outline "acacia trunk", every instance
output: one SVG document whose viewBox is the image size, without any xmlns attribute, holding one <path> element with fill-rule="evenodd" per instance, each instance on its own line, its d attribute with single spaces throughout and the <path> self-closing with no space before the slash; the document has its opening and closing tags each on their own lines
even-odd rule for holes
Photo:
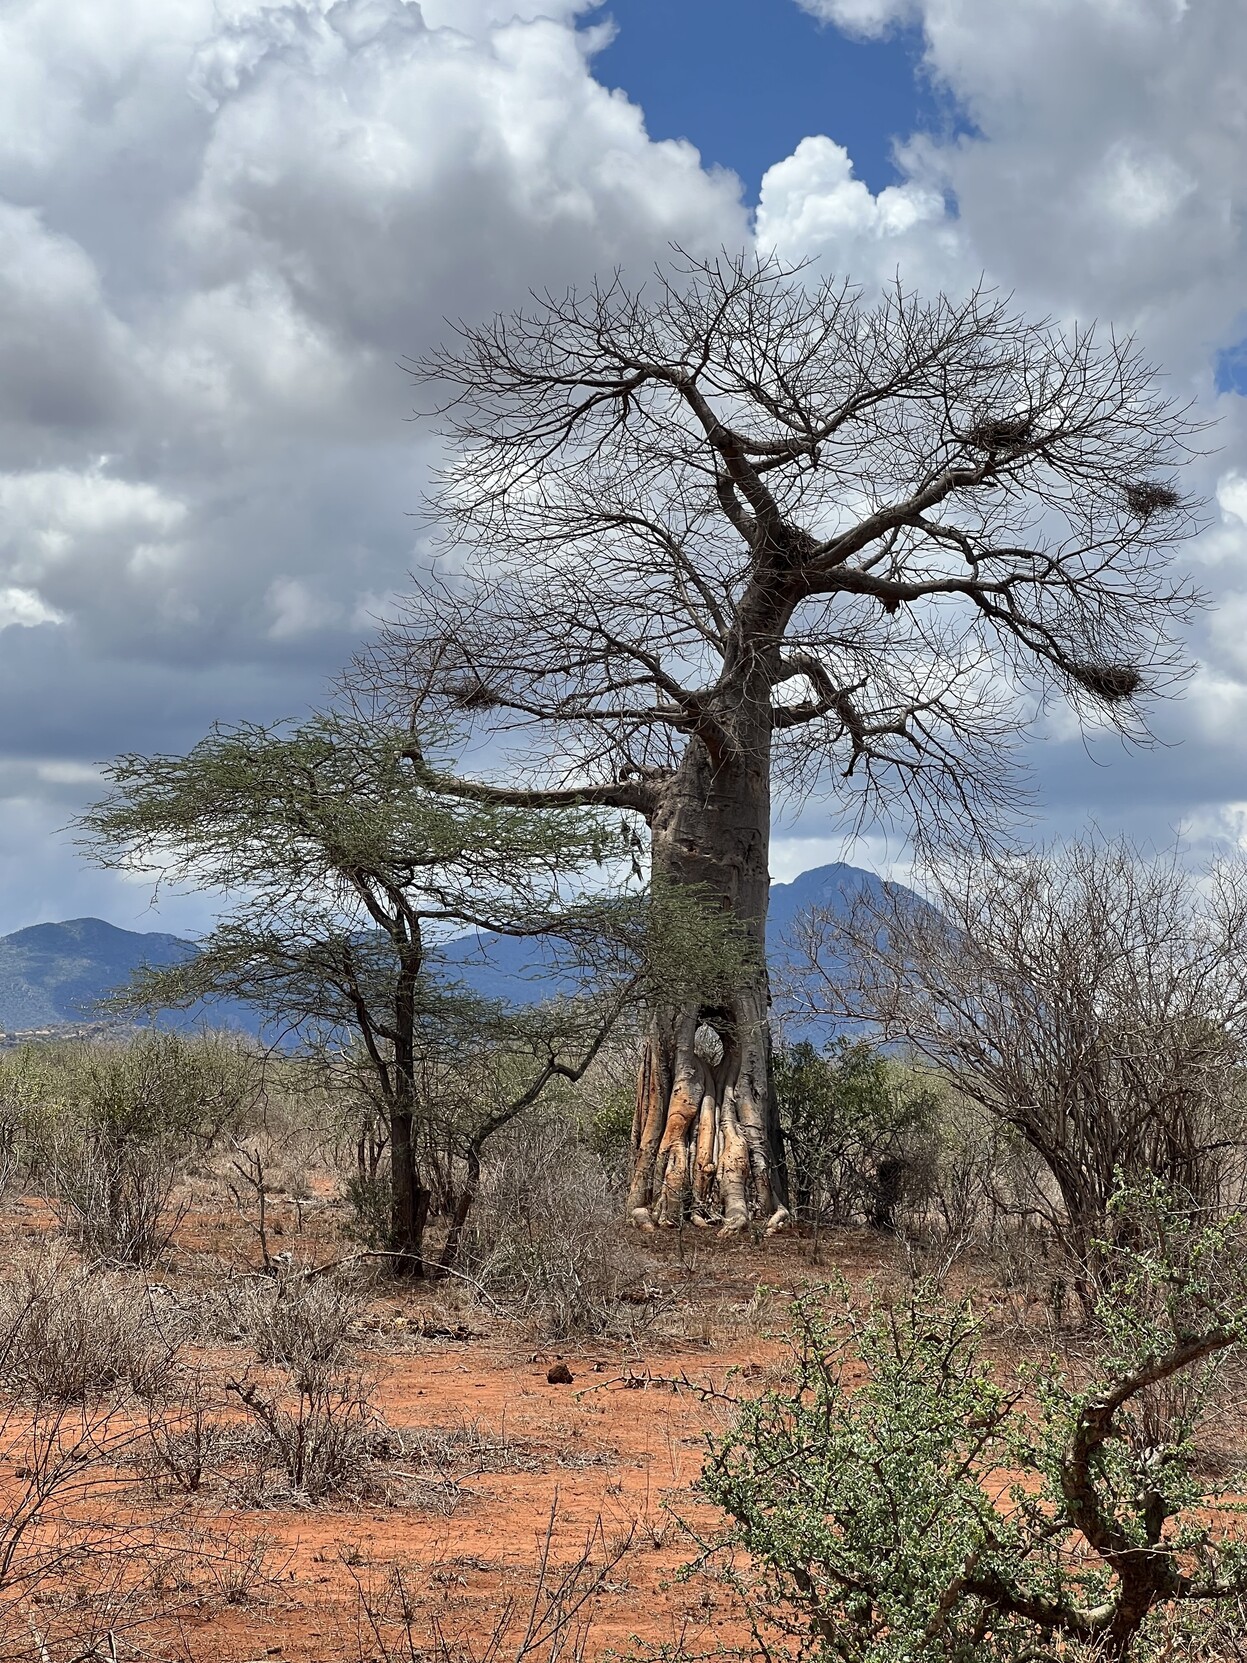
<svg viewBox="0 0 1247 1663">
<path fill-rule="evenodd" d="M 415 1154 L 412 1114 L 408 1108 L 392 1107 L 390 1116 L 391 1180 L 391 1211 L 389 1248 L 393 1256 L 392 1267 L 396 1275 L 421 1278 L 425 1272 L 423 1241 L 430 1203 L 430 1192 L 421 1184 Z"/>
<path fill-rule="evenodd" d="M 675 889 L 692 886 L 699 903 L 719 906 L 737 921 L 743 933 L 744 957 L 731 967 L 731 986 L 713 1002 L 698 1001 L 654 1012 L 640 1067 L 633 1130 L 633 1174 L 629 1204 L 632 1221 L 642 1228 L 721 1220 L 725 1232 L 738 1232 L 756 1215 L 774 1229 L 787 1219 L 787 1185 L 772 1087 L 765 934 L 769 889 L 770 773 L 769 707 L 762 730 L 749 735 L 730 761 L 713 764 L 702 745 L 692 742 L 651 822 L 653 878 Z"/>
</svg>

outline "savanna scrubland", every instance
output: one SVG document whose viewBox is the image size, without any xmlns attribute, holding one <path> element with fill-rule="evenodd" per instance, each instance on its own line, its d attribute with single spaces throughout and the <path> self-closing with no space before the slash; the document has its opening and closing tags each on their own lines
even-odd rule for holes
<svg viewBox="0 0 1247 1663">
<path fill-rule="evenodd" d="M 1123 977 L 1111 1013 L 1094 966 L 1098 1032 L 1059 1054 L 1081 993 L 1062 958 L 1066 1004 L 1048 1035 L 1057 1067 L 1032 1072 L 1032 1113 L 1064 1093 L 1066 1141 L 1043 1158 L 1034 1139 L 929 1060 L 859 1040 L 779 1045 L 774 1064 L 793 1224 L 726 1234 L 692 1220 L 647 1233 L 625 1224 L 639 1039 L 617 1033 L 586 1071 L 504 1126 L 483 1150 L 473 1207 L 463 1216 L 464 1130 L 514 1085 L 515 1056 L 425 1058 L 417 1076 L 418 1153 L 430 1192 L 423 1277 L 390 1249 L 390 1144 L 367 1071 L 264 1052 L 239 1036 L 120 1032 L 114 1040 L 31 1044 L 0 1056 L 6 1256 L 0 1311 L 6 1506 L 0 1597 L 8 1656 L 457 1657 L 796 1655 L 831 1657 L 1240 1656 L 1243 1262 L 1247 1098 L 1226 1031 L 1147 1007 Z M 1080 1158 L 1089 1184 L 1100 1171 L 1090 1133 L 1110 1099 L 1136 1139 L 1117 1138 L 1097 1219 L 1067 1207 L 1057 1175 Z M 1163 1139 L 1182 1144 L 1184 1190 L 1155 1163 Z M 1152 1052 L 1172 1042 L 1180 1076 L 1131 1046 L 1145 1020 Z M 1083 915 L 1078 863 L 1062 859 L 1070 921 Z M 1169 866 L 1151 875 L 1172 904 L 1188 880 Z M 1098 893 L 1123 850 L 1091 850 Z M 455 1265 L 438 1269 L 458 1220 Z M 811 952 L 830 926 L 809 919 Z"/>
<path fill-rule="evenodd" d="M 184 757 L 119 757 L 79 828 L 92 859 L 218 894 L 221 922 L 186 962 L 141 976 L 117 1008 L 182 1007 L 222 994 L 268 1012 L 288 1050 L 144 1029 L 101 1043 L 24 1047 L 0 1058 L 9 1265 L 0 1302 L 6 1508 L 0 1563 L 6 1649 L 42 1662 L 121 1654 L 555 1663 L 556 1658 L 754 1656 L 890 1663 L 1242 1657 L 1247 1560 L 1240 1512 L 1247 1007 L 1247 884 L 1233 860 L 1204 871 L 1094 836 L 1063 850 L 1020 846 L 1010 742 L 1044 703 L 1139 739 L 1146 700 L 1178 686 L 1195 595 L 1171 557 L 1198 520 L 1179 483 L 1198 430 L 1127 340 L 1023 319 L 990 293 L 924 302 L 897 285 L 877 301 L 767 259 L 675 260 L 645 292 L 615 279 L 461 332 L 417 372 L 433 390 L 446 464 L 430 507 L 452 555 L 344 677 L 337 706 L 303 722 L 215 730 Z M 765 958 L 772 793 L 834 795 L 837 813 L 905 825 L 924 889 L 803 920 L 782 987 Z M 570 979 L 557 998 L 516 1011 L 438 977 L 437 944 L 466 928 L 544 942 Z"/>
</svg>

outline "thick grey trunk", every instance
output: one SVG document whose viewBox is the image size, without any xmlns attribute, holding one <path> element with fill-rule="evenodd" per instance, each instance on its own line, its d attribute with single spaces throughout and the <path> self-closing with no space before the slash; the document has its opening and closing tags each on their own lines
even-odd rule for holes
<svg viewBox="0 0 1247 1663">
<path fill-rule="evenodd" d="M 634 1166 L 629 1209 L 638 1226 L 675 1225 L 686 1217 L 704 1225 L 717 1215 L 728 1232 L 743 1229 L 752 1216 L 762 1216 L 773 1229 L 786 1219 L 786 1191 L 771 1084 L 765 933 L 769 888 L 770 758 L 769 708 L 759 732 L 750 733 L 731 759 L 715 766 L 699 741 L 692 742 L 651 823 L 654 878 L 677 888 L 695 886 L 700 901 L 723 908 L 743 930 L 747 954 L 725 999 L 655 1012 L 640 1069 L 633 1139 Z"/>
</svg>

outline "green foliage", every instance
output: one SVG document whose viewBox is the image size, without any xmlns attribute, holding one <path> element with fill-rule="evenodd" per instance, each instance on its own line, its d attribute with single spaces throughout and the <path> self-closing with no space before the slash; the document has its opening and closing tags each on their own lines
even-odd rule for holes
<svg viewBox="0 0 1247 1663">
<path fill-rule="evenodd" d="M 415 1160 L 413 1131 L 424 1111 L 419 1078 L 431 1059 L 478 1060 L 491 1050 L 515 1087 L 506 1101 L 489 1103 L 457 1152 L 471 1165 L 484 1138 L 535 1101 L 548 1084 L 582 1070 L 628 1002 L 640 996 L 646 973 L 629 950 L 645 933 L 635 898 L 609 884 L 603 863 L 622 860 L 628 844 L 620 821 L 573 807 L 546 814 L 484 802 L 429 769 L 414 733 L 332 713 L 294 724 L 216 729 L 183 757 L 121 757 L 109 771 L 114 790 L 79 821 L 85 844 L 100 864 L 151 871 L 161 881 L 219 890 L 228 900 L 228 913 L 191 960 L 140 976 L 120 1001 L 126 1005 L 189 1005 L 210 993 L 250 1001 L 320 1058 L 338 1085 L 347 1076 L 364 1120 L 380 1114 L 389 1124 L 392 1211 L 387 1244 L 419 1270 L 426 1190 Z M 467 926 L 557 941 L 561 963 L 594 985 L 620 960 L 606 987 L 541 1011 L 513 1011 L 477 998 L 436 973 L 436 944 Z"/>
<path fill-rule="evenodd" d="M 794 1307 L 792 1381 L 742 1406 L 732 1431 L 711 1446 L 701 1488 L 733 1521 L 725 1534 L 703 1544 L 703 1560 L 726 1551 L 764 1650 L 822 1663 L 972 1663 L 1155 1657 L 1178 1606 L 1192 1645 L 1217 1623 L 1216 1607 L 1247 1592 L 1247 1547 L 1232 1528 L 1233 1504 L 1203 1493 L 1191 1441 L 1215 1359 L 1239 1344 L 1247 1328 L 1239 1225 L 1202 1228 L 1154 1206 L 1137 1208 L 1138 1245 L 1120 1249 L 1115 1297 L 1100 1313 L 1102 1342 L 1091 1380 L 1075 1384 L 1053 1366 L 1028 1382 L 1037 1410 L 1026 1409 L 1023 1387 L 1002 1385 L 982 1361 L 982 1328 L 968 1304 L 949 1308 L 922 1296 L 900 1311 L 874 1311 L 863 1319 L 805 1297 Z"/>
<path fill-rule="evenodd" d="M 488 1020 L 487 1007 L 430 976 L 429 949 L 441 935 L 471 925 L 523 934 L 550 933 L 573 947 L 596 940 L 611 917 L 610 899 L 581 891 L 582 875 L 624 855 L 624 835 L 617 821 L 575 808 L 549 814 L 487 804 L 433 789 L 410 757 L 412 733 L 330 713 L 296 724 L 216 729 L 183 757 L 122 756 L 107 771 L 115 789 L 80 818 L 83 844 L 99 864 L 149 870 L 160 882 L 221 891 L 230 900 L 227 915 L 191 960 L 141 976 L 120 1002 L 127 1006 L 188 1005 L 210 992 L 248 1000 L 308 1038 L 346 1027 L 383 1046 L 394 1041 L 395 1000 L 413 1001 L 416 1021 L 462 1029 Z"/>
<path fill-rule="evenodd" d="M 871 1660 L 877 1662 L 946 1655 L 939 1647 L 913 1649 L 970 1558 L 998 1527 L 987 1491 L 965 1480 L 968 1465 L 998 1431 L 1008 1400 L 973 1363 L 973 1324 L 965 1311 L 938 1314 L 915 1307 L 892 1318 L 877 1315 L 845 1337 L 818 1305 L 804 1301 L 795 1307 L 793 1385 L 745 1405 L 731 1434 L 713 1450 L 701 1488 L 736 1521 L 730 1540 L 747 1549 L 753 1565 L 746 1584 L 751 1608 L 796 1642 L 800 1656 Z M 960 1638 L 970 1642 L 980 1627 L 981 1602 L 968 1602 L 952 1614 Z"/>
<path fill-rule="evenodd" d="M 729 1001 L 749 972 L 749 961 L 754 951 L 740 922 L 718 904 L 711 892 L 696 884 L 674 884 L 655 875 L 638 917 L 644 936 L 630 944 L 635 960 L 644 965 L 649 999 L 652 1004 L 711 1006 Z"/>
<path fill-rule="evenodd" d="M 603 1095 L 593 1109 L 584 1126 L 584 1134 L 591 1149 L 602 1158 L 617 1155 L 630 1148 L 635 1110 L 635 1088 L 618 1088 L 608 1095 Z"/>
<path fill-rule="evenodd" d="M 580 1078 L 617 1022 L 649 1001 L 699 999 L 734 984 L 744 948 L 735 922 L 694 894 L 659 888 L 645 895 L 621 878 L 633 839 L 619 817 L 572 806 L 554 811 L 499 805 L 425 761 L 422 736 L 331 713 L 296 724 L 216 729 L 183 757 L 120 757 L 109 770 L 114 791 L 81 818 L 83 841 L 100 864 L 150 871 L 159 881 L 217 890 L 227 898 L 228 913 L 189 960 L 140 975 L 118 1001 L 123 1006 L 187 1006 L 210 994 L 250 1001 L 320 1058 L 328 1081 L 355 1101 L 361 1126 L 380 1116 L 389 1124 L 392 1213 L 388 1244 L 418 1270 L 426 1200 L 448 1198 L 454 1187 L 445 1170 L 458 1162 L 467 1170 L 467 1201 L 484 1141 L 563 1082 Z M 480 999 L 438 971 L 437 946 L 466 927 L 542 940 L 540 963 L 573 994 L 519 1009 Z M 426 1091 L 431 1074 L 474 1079 L 472 1090 Z M 359 1189 L 360 1229 L 371 1233 L 373 1196 Z M 450 1150 L 428 1148 L 429 1122 L 437 1121 Z M 422 1137 L 434 1171 L 418 1171 L 415 1149 Z"/>
<path fill-rule="evenodd" d="M 78 1041 L 23 1046 L 0 1058 L 0 1097 L 5 1119 L 16 1126 L 24 1161 L 33 1176 L 47 1185 L 64 1222 L 91 1256 L 148 1265 L 163 1251 L 177 1218 L 169 1205 L 174 1182 L 187 1161 L 253 1108 L 263 1089 L 259 1057 L 231 1035 L 183 1036 L 147 1030 L 127 1039 L 89 1044 Z"/>
<path fill-rule="evenodd" d="M 355 874 L 390 873 L 410 887 L 423 877 L 444 906 L 511 885 L 519 872 L 528 878 L 528 898 L 549 893 L 568 869 L 622 853 L 619 828 L 599 815 L 573 808 L 549 816 L 435 793 L 409 759 L 412 732 L 333 713 L 282 726 L 250 724 L 214 729 L 184 756 L 121 756 L 106 771 L 114 792 L 83 815 L 78 825 L 93 856 L 112 862 L 123 848 L 145 868 L 176 881 L 208 878 L 212 885 L 263 895 L 318 890 L 349 901 Z"/>
<path fill-rule="evenodd" d="M 118 1145 L 164 1143 L 183 1151 L 204 1147 L 254 1105 L 262 1090 L 260 1059 L 246 1042 L 229 1035 L 187 1036 L 151 1030 L 112 1040 L 30 1043 L 0 1055 L 0 1103 L 24 1128 L 27 1150 L 36 1161 L 50 1134 L 67 1128 L 97 1134 Z"/>
<path fill-rule="evenodd" d="M 932 1089 L 865 1042 L 840 1038 L 822 1055 L 808 1041 L 777 1049 L 774 1062 L 775 1091 L 791 1168 L 793 1197 L 800 1217 L 828 1218 L 835 1223 L 863 1219 L 890 1228 L 894 1223 L 893 1212 L 909 1180 L 910 1189 L 934 1123 L 937 1102 Z"/>
<path fill-rule="evenodd" d="M 348 1240 L 370 1250 L 384 1248 L 388 1239 L 390 1224 L 390 1200 L 391 1180 L 388 1160 L 384 1160 L 374 1172 L 359 1168 L 349 1174 L 343 1186 L 343 1195 L 349 1209 L 349 1217 L 342 1229 Z"/>
</svg>

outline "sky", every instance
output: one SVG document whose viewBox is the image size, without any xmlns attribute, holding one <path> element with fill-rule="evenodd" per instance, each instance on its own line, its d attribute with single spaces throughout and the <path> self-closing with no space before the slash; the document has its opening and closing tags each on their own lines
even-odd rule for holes
<svg viewBox="0 0 1247 1663">
<path fill-rule="evenodd" d="M 982 275 L 1030 313 L 1109 323 L 1129 333 L 1210 426 L 1187 484 L 1206 501 L 1205 528 L 1179 555 L 1211 601 L 1190 639 L 1198 665 L 1181 699 L 1155 712 L 1158 746 L 1131 752 L 1110 736 L 1085 737 L 1059 708 L 1040 714 L 1030 743 L 1039 836 L 1069 837 L 1089 823 L 1159 843 L 1180 832 L 1194 852 L 1247 837 L 1247 8 L 1235 0 L 437 0 L 15 0 L 0 13 L 0 930 L 93 913 L 129 928 L 199 930 L 211 920 L 209 899 L 165 897 L 153 911 L 147 886 L 85 866 L 64 829 L 116 753 L 186 749 L 214 722 L 297 716 L 311 706 L 428 559 L 427 533 L 416 515 L 433 448 L 400 361 L 431 349 L 451 318 L 483 319 L 546 283 L 561 287 L 617 265 L 640 275 L 676 240 L 696 252 L 755 245 L 877 287 L 898 271 L 913 288 L 962 292 Z M 788 808 L 773 851 L 777 878 L 837 857 L 903 870 L 903 838 L 846 840 L 829 803 Z"/>
</svg>

